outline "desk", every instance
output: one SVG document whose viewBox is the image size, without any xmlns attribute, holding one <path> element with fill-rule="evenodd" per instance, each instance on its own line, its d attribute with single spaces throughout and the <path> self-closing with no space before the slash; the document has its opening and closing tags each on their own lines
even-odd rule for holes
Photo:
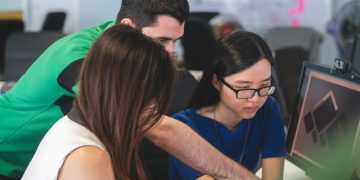
<svg viewBox="0 0 360 180">
<path fill-rule="evenodd" d="M 289 161 L 285 159 L 284 170 L 283 179 L 286 180 L 310 180 L 310 178 L 306 176 L 304 171 Z M 256 173 L 257 176 L 261 178 L 262 172 L 260 168 Z"/>
</svg>

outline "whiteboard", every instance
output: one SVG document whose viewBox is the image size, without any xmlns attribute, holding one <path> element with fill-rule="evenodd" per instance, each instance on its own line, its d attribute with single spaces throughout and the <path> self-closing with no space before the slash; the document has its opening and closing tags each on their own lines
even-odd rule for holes
<svg viewBox="0 0 360 180">
<path fill-rule="evenodd" d="M 212 11 L 218 11 L 216 12 L 231 14 L 236 16 L 241 25 L 248 29 L 266 29 L 278 26 L 290 26 L 294 27 L 301 26 L 309 26 L 315 28 L 321 32 L 325 32 L 326 23 L 330 20 L 332 11 L 331 0 L 258 0 L 189 0 L 190 8 L 191 12 Z"/>
</svg>

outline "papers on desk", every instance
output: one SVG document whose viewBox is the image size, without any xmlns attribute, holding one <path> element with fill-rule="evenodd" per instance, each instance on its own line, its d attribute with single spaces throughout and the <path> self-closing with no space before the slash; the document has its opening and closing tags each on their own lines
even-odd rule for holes
<svg viewBox="0 0 360 180">
<path fill-rule="evenodd" d="M 286 180 L 310 180 L 310 178 L 306 176 L 304 171 L 289 161 L 285 159 L 284 168 L 283 179 Z M 262 169 L 260 169 L 256 172 L 256 176 L 260 177 L 261 179 L 262 173 Z"/>
<path fill-rule="evenodd" d="M 202 77 L 203 71 L 195 70 L 187 70 L 191 73 L 189 74 L 192 74 L 196 80 L 200 81 L 201 77 Z"/>
</svg>

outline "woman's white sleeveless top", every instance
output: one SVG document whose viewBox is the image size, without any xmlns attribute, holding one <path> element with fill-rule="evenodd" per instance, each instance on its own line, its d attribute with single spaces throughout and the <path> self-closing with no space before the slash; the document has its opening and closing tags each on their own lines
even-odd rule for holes
<svg viewBox="0 0 360 180">
<path fill-rule="evenodd" d="M 104 146 L 96 136 L 86 128 L 78 123 L 71 120 L 68 116 L 65 116 L 55 123 L 46 134 L 39 145 L 35 154 L 25 172 L 22 178 L 24 180 L 46 180 L 57 179 L 59 171 L 63 164 L 67 156 L 73 151 L 78 148 L 82 146 L 95 146 L 105 150 Z"/>
</svg>

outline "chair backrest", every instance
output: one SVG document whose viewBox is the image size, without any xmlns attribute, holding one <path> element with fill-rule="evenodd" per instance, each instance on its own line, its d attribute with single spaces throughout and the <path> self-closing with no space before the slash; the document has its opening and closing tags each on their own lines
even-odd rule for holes
<svg viewBox="0 0 360 180">
<path fill-rule="evenodd" d="M 25 72 L 30 66 L 38 57 L 41 53 L 55 41 L 64 36 L 65 34 L 58 32 L 38 32 L 30 33 L 18 32 L 10 35 L 6 42 L 5 53 L 5 66 L 3 76 L 3 81 L 17 81 Z"/>
<path fill-rule="evenodd" d="M 277 101 L 279 105 L 281 114 L 284 122 L 285 126 L 287 126 L 290 119 L 290 112 L 287 105 L 286 99 L 284 93 L 283 87 L 280 86 L 282 85 L 281 83 L 278 76 L 277 69 L 274 68 L 276 67 L 272 67 L 272 80 L 275 81 L 276 85 L 276 89 L 273 95 L 272 95 Z"/>
<path fill-rule="evenodd" d="M 9 35 L 15 32 L 22 31 L 24 31 L 24 24 L 22 20 L 0 20 L 0 75 L 3 71 L 4 67 L 4 61 L 5 57 L 4 56 L 5 48 L 5 44 L 7 39 Z"/>
<path fill-rule="evenodd" d="M 66 17 L 66 13 L 64 12 L 49 12 L 46 16 L 42 27 L 42 31 L 62 31 L 63 29 Z"/>
<path fill-rule="evenodd" d="M 204 20 L 206 22 L 208 22 L 213 18 L 219 14 L 218 12 L 212 11 L 198 11 L 200 12 L 195 11 L 190 13 L 190 18 L 198 18 Z"/>
<path fill-rule="evenodd" d="M 167 115 L 171 115 L 185 109 L 188 105 L 188 104 L 194 93 L 197 86 L 198 82 L 195 78 L 189 71 L 185 70 L 180 70 L 178 73 L 178 77 L 175 83 L 175 88 L 172 94 L 172 96 L 170 104 Z"/>
<path fill-rule="evenodd" d="M 309 52 L 309 60 L 313 62 L 319 61 L 320 46 L 323 38 L 321 34 L 312 28 L 306 27 L 295 27 L 297 28 L 289 27 L 278 27 L 269 29 L 265 34 L 264 38 L 267 42 L 272 50 L 272 51 L 276 51 L 278 49 L 289 47 L 295 47 L 293 46 L 301 47 Z"/>
<path fill-rule="evenodd" d="M 156 146 L 150 141 L 148 139 L 144 139 L 140 145 L 139 153 L 146 171 L 150 180 L 164 180 L 168 179 L 169 154 Z"/>
<path fill-rule="evenodd" d="M 308 51 L 301 47 L 288 47 L 286 48 L 282 48 L 275 51 L 275 69 L 278 80 L 277 84 L 279 88 L 282 88 L 279 92 L 284 94 L 279 94 L 278 98 L 282 96 L 285 98 L 286 105 L 289 112 L 291 114 L 295 103 L 301 72 L 302 66 L 304 61 L 308 61 L 309 55 Z"/>
<path fill-rule="evenodd" d="M 208 59 L 208 55 L 209 51 L 212 47 L 215 41 L 215 40 L 210 24 L 206 21 L 200 18 L 192 17 L 187 20 L 184 31 L 184 35 L 181 41 L 184 51 L 184 65 L 187 69 L 192 70 L 204 70 L 207 65 L 209 64 Z"/>
<path fill-rule="evenodd" d="M 149 178 L 155 180 L 164 180 L 168 179 L 168 155 L 169 154 L 157 147 L 148 140 L 144 138 L 144 140 L 141 144 L 140 149 L 140 153 L 143 163 L 149 174 Z M 186 108 L 196 88 L 198 82 L 188 71 L 184 70 L 180 70 L 175 84 L 175 88 L 173 92 L 172 99 L 170 103 L 170 107 L 168 111 L 167 115 L 170 115 Z"/>
</svg>

